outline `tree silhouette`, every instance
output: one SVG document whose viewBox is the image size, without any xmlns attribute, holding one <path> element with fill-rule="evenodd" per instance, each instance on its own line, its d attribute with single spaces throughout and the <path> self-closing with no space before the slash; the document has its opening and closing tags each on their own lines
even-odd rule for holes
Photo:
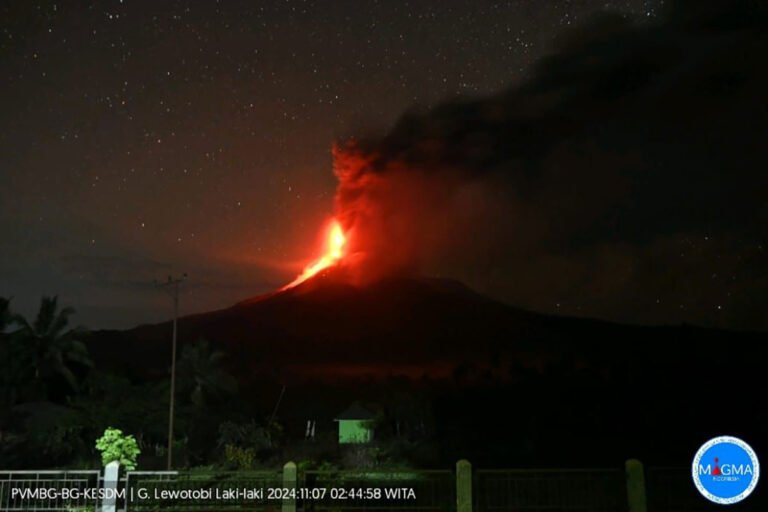
<svg viewBox="0 0 768 512">
<path fill-rule="evenodd" d="M 62 378 L 73 391 L 78 391 L 78 381 L 75 371 L 76 365 L 91 367 L 92 363 L 85 345 L 79 338 L 85 332 L 80 328 L 69 328 L 70 318 L 75 312 L 72 308 L 59 309 L 58 297 L 42 297 L 39 310 L 33 323 L 29 323 L 25 318 L 19 315 L 13 315 L 13 321 L 21 327 L 11 335 L 18 343 L 22 362 L 32 377 L 33 382 L 37 384 L 49 385 L 58 378 Z"/>
<path fill-rule="evenodd" d="M 12 337 L 8 330 L 14 323 L 14 317 L 10 309 L 10 300 L 5 298 L 0 298 L 0 405 L 9 406 L 15 404 L 18 393 L 19 382 L 21 376 L 18 361 L 15 360 L 15 348 Z"/>
<path fill-rule="evenodd" d="M 6 329 L 11 325 L 12 321 L 12 315 L 10 309 L 10 300 L 6 298 L 0 297 L 0 335 L 1 339 L 5 340 L 6 336 Z"/>
<path fill-rule="evenodd" d="M 189 394 L 189 399 L 194 405 L 201 406 L 205 404 L 207 400 L 219 398 L 234 393 L 237 389 L 236 380 L 221 367 L 225 354 L 220 351 L 213 350 L 206 339 L 200 338 L 194 343 L 184 347 L 178 365 L 178 373 L 180 388 Z"/>
</svg>

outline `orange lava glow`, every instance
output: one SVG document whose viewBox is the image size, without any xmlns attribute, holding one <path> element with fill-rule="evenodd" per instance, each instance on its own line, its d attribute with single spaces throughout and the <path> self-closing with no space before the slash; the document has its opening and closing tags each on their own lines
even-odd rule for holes
<svg viewBox="0 0 768 512">
<path fill-rule="evenodd" d="M 342 228 L 338 221 L 333 220 L 330 225 L 326 241 L 324 254 L 318 259 L 304 268 L 303 272 L 293 281 L 282 288 L 284 290 L 294 287 L 322 271 L 334 265 L 340 261 L 344 255 L 345 247 L 347 240 Z"/>
</svg>

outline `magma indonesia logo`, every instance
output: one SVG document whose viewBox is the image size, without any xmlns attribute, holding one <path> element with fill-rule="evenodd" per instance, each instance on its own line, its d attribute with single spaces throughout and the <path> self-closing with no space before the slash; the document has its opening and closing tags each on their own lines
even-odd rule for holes
<svg viewBox="0 0 768 512">
<path fill-rule="evenodd" d="M 710 440 L 700 447 L 694 458 L 692 466 L 692 477 L 697 488 L 704 497 L 713 502 L 720 504 L 732 504 L 740 502 L 749 496 L 756 487 L 759 477 L 759 463 L 754 451 L 748 444 L 738 438 L 727 436 L 722 436 Z"/>
</svg>

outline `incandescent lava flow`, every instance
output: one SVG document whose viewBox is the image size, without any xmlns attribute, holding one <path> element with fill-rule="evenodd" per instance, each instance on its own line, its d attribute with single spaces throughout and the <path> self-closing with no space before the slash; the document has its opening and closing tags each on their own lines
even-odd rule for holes
<svg viewBox="0 0 768 512">
<path fill-rule="evenodd" d="M 337 264 L 344 257 L 347 238 L 339 222 L 334 219 L 329 225 L 326 239 L 324 252 L 317 260 L 305 267 L 301 274 L 291 282 L 283 287 L 281 290 L 286 290 L 294 287 L 298 285 L 322 271 Z"/>
</svg>

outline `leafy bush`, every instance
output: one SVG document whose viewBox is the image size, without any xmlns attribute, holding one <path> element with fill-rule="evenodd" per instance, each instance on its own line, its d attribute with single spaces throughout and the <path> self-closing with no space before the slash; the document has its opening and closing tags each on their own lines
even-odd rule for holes
<svg viewBox="0 0 768 512">
<path fill-rule="evenodd" d="M 226 421 L 219 425 L 219 437 L 218 442 L 219 446 L 234 445 L 251 447 L 258 451 L 261 450 L 266 450 L 274 447 L 274 434 L 281 434 L 281 427 L 274 422 L 271 429 L 258 425 L 254 420 L 248 423 L 240 424 L 228 421 Z"/>
<path fill-rule="evenodd" d="M 105 466 L 111 462 L 116 461 L 127 469 L 132 470 L 136 468 L 136 460 L 140 452 L 138 445 L 133 436 L 129 435 L 123 435 L 121 430 L 114 428 L 108 427 L 101 438 L 96 441 L 96 447 L 101 453 L 102 462 Z"/>
<path fill-rule="evenodd" d="M 242 447 L 232 444 L 227 444 L 225 447 L 225 458 L 228 466 L 238 470 L 242 470 L 253 469 L 256 458 L 255 450 L 249 447 L 247 448 Z"/>
</svg>

